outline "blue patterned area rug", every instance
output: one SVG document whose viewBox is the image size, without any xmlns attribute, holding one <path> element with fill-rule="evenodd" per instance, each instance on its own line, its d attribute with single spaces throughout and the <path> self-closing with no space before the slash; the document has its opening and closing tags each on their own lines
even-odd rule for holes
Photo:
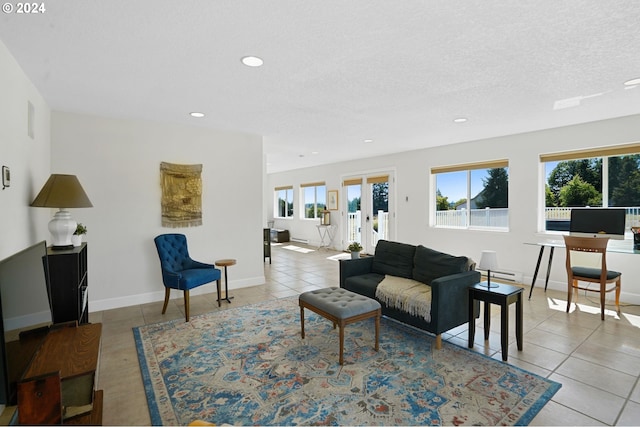
<svg viewBox="0 0 640 427">
<path fill-rule="evenodd" d="M 441 350 L 434 350 L 434 337 L 385 318 L 381 319 L 380 352 L 374 350 L 374 322 L 370 319 L 346 326 L 344 366 L 338 364 L 338 334 L 331 322 L 305 309 L 305 340 L 301 339 L 297 296 L 190 317 L 188 324 L 181 319 L 133 329 L 152 422 L 156 425 L 185 425 L 197 419 L 219 424 L 246 425 L 527 425 L 559 388 L 559 384 L 534 374 L 446 342 Z"/>
</svg>

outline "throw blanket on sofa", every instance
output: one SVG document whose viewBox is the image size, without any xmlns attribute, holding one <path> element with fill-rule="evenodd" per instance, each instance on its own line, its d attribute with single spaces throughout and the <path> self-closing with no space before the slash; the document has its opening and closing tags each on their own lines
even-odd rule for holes
<svg viewBox="0 0 640 427">
<path fill-rule="evenodd" d="M 424 318 L 427 322 L 431 321 L 430 310 L 431 312 L 431 287 L 421 282 L 410 279 L 389 275 L 385 275 L 385 277 L 379 284 L 376 289 L 376 298 L 384 303 L 388 306 L 404 311 L 412 315 Z"/>
</svg>

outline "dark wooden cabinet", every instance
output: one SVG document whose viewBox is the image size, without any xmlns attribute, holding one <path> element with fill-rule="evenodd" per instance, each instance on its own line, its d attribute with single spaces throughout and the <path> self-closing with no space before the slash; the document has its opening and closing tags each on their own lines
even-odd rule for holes
<svg viewBox="0 0 640 427">
<path fill-rule="evenodd" d="M 49 330 L 25 373 L 24 379 L 18 382 L 18 423 L 31 425 L 38 424 L 67 424 L 102 425 L 103 390 L 95 390 L 96 374 L 99 356 L 102 324 L 96 323 L 77 326 L 73 324 L 55 325 Z"/>
<path fill-rule="evenodd" d="M 270 263 L 271 265 L 271 245 L 270 228 L 264 228 L 263 231 L 263 262 L 265 261 L 268 256 Z"/>
<path fill-rule="evenodd" d="M 87 243 L 82 243 L 81 246 L 66 250 L 53 250 L 49 247 L 47 252 L 53 323 L 60 323 L 72 321 L 76 321 L 80 324 L 88 323 L 88 288 L 87 265 Z"/>
</svg>

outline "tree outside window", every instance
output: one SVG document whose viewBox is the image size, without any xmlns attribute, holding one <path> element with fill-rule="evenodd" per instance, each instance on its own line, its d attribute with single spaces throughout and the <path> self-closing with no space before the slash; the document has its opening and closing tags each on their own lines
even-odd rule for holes
<svg viewBox="0 0 640 427">
<path fill-rule="evenodd" d="M 275 190 L 277 201 L 277 211 L 275 216 L 281 218 L 288 218 L 293 217 L 293 187 L 283 188 Z"/>
<path fill-rule="evenodd" d="M 322 211 L 326 210 L 326 185 L 315 185 L 313 186 L 306 186 L 301 189 L 303 194 L 304 206 L 304 218 L 313 219 L 321 218 L 322 214 Z"/>
<path fill-rule="evenodd" d="M 627 209 L 627 219 L 638 217 L 640 210 L 640 154 L 628 154 L 617 156 L 604 156 L 598 157 L 545 162 L 545 230 L 552 231 L 567 231 L 571 208 L 582 207 L 614 207 Z"/>
<path fill-rule="evenodd" d="M 468 169 L 458 168 L 444 168 L 445 172 L 435 174 L 436 187 L 435 200 L 435 225 L 444 227 L 473 228 L 495 228 L 499 229 L 508 228 L 508 165 L 506 161 L 498 161 L 487 164 L 505 167 L 479 167 L 486 164 L 471 165 Z"/>
</svg>

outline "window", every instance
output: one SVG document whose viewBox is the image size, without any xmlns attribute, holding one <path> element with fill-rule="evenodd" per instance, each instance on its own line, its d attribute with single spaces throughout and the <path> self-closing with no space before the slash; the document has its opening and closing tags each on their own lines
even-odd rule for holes
<svg viewBox="0 0 640 427">
<path fill-rule="evenodd" d="M 289 218 L 293 217 L 293 186 L 285 186 L 283 187 L 276 187 L 275 190 L 276 204 L 276 208 L 275 217 L 282 218 Z"/>
<path fill-rule="evenodd" d="M 301 214 L 302 218 L 314 219 L 322 217 L 322 211 L 326 210 L 326 187 L 324 182 L 318 182 L 316 183 L 301 184 L 301 198 L 303 202 L 303 211 Z"/>
<path fill-rule="evenodd" d="M 508 229 L 508 160 L 502 160 L 496 161 L 432 168 L 431 173 L 435 179 L 434 212 L 432 224 L 441 227 Z"/>
<path fill-rule="evenodd" d="M 544 167 L 545 202 L 544 207 L 544 231 L 568 231 L 571 209 L 575 207 L 610 207 L 625 208 L 627 212 L 626 229 L 640 222 L 640 144 L 629 144 L 624 146 L 541 155 L 540 160 Z"/>
</svg>

